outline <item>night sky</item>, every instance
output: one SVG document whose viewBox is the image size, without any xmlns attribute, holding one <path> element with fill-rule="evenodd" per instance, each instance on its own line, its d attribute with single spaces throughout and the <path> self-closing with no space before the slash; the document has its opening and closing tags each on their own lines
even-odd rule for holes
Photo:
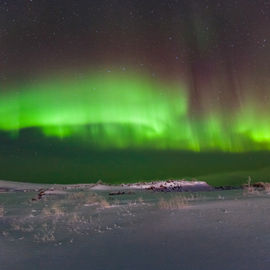
<svg viewBox="0 0 270 270">
<path fill-rule="evenodd" d="M 192 177 L 211 178 L 216 183 L 225 175 L 228 183 L 240 183 L 249 175 L 267 178 L 270 171 L 270 123 L 270 1 L 254 0 L 223 1 L 213 0 L 166 1 L 152 0 L 145 1 L 139 0 L 81 1 L 16 0 L 0 2 L 0 179 L 58 182 L 75 182 L 103 180 L 110 182 L 118 182 L 165 178 Z"/>
</svg>

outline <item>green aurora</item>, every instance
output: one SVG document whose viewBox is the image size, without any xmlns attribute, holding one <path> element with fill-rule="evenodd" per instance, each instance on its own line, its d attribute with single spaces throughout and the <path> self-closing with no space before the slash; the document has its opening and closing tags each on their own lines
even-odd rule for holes
<svg viewBox="0 0 270 270">
<path fill-rule="evenodd" d="M 199 152 L 208 151 L 240 152 L 266 150 L 270 150 L 270 131 L 269 120 L 270 112 L 261 112 L 257 102 L 248 95 L 242 99 L 241 108 L 229 112 L 220 108 L 209 108 L 199 115 L 192 114 L 188 85 L 184 80 L 167 80 L 160 81 L 153 77 L 134 72 L 109 72 L 105 75 L 101 73 L 90 72 L 80 77 L 65 75 L 55 77 L 48 79 L 38 79 L 27 83 L 2 87 L 0 97 L 0 130 L 7 132 L 12 136 L 18 137 L 21 129 L 34 128 L 40 129 L 45 137 L 56 137 L 60 139 L 70 138 L 80 144 L 93 146 L 100 149 L 130 149 L 189 150 Z"/>
<path fill-rule="evenodd" d="M 270 5 L 265 1 L 212 1 L 207 0 L 177 1 L 138 0 L 84 1 L 37 1 L 1 1 L 0 7 L 0 178 L 5 180 L 50 183 L 94 183 L 101 180 L 107 183 L 122 183 L 163 179 L 198 179 L 214 185 L 240 185 L 247 182 L 249 176 L 255 181 L 270 181 L 270 33 L 269 29 Z"/>
</svg>

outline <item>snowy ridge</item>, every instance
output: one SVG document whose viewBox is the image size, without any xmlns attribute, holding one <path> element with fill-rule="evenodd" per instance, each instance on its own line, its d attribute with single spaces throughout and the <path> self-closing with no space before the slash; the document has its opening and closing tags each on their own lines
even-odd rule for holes
<svg viewBox="0 0 270 270">
<path fill-rule="evenodd" d="M 11 191 L 29 191 L 34 190 L 45 189 L 47 194 L 52 194 L 69 190 L 77 190 L 77 189 L 102 191 L 121 190 L 142 190 L 165 191 L 204 191 L 213 190 L 213 188 L 204 181 L 199 181 L 195 180 L 189 181 L 183 179 L 181 180 L 167 180 L 147 182 L 143 182 L 124 184 L 116 185 L 100 183 L 94 184 L 76 184 L 72 185 L 50 184 L 38 184 L 17 182 L 7 181 L 0 180 L 0 192 Z"/>
</svg>

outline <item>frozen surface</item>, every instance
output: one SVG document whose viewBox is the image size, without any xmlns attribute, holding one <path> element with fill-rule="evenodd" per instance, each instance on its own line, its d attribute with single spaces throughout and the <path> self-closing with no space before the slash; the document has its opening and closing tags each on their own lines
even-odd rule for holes
<svg viewBox="0 0 270 270">
<path fill-rule="evenodd" d="M 18 188 L 15 183 L 12 189 L 2 183 L 0 191 L 0 262 L 1 270 L 72 269 L 110 270 L 167 269 L 200 270 L 213 269 L 217 270 L 270 269 L 270 195 L 264 192 L 248 194 L 241 190 L 199 192 L 195 193 L 183 192 L 166 193 L 140 190 L 135 189 L 125 194 L 111 196 L 107 190 L 95 190 L 81 186 L 76 188 L 53 189 L 45 190 L 45 194 L 38 198 L 40 186 L 25 186 Z"/>
</svg>

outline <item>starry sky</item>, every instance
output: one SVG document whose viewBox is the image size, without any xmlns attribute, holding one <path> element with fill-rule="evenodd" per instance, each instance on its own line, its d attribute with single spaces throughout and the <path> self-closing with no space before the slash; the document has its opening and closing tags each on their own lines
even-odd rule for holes
<svg viewBox="0 0 270 270">
<path fill-rule="evenodd" d="M 143 173 L 136 174 L 136 178 L 160 178 L 207 175 L 213 172 L 218 173 L 232 171 L 234 156 L 241 159 L 241 172 L 249 168 L 256 170 L 265 168 L 270 144 L 270 1 L 254 0 L 223 1 L 213 0 L 148 0 L 107 0 L 75 1 L 16 0 L 0 2 L 0 159 L 6 164 L 1 177 L 29 179 L 33 181 L 38 178 L 63 179 L 73 182 L 75 178 L 107 179 L 111 181 L 131 179 L 135 169 Z M 10 169 L 22 159 L 27 161 L 40 160 L 35 175 L 20 167 L 15 175 Z M 57 156 L 57 167 L 49 170 L 48 164 Z M 73 170 L 74 174 L 71 178 L 68 168 L 72 162 L 77 164 Z M 157 165 L 163 168 L 162 172 L 148 173 Z M 139 165 L 143 159 L 148 159 L 144 168 Z M 188 166 L 180 167 L 184 160 L 188 160 Z M 221 161 L 212 169 L 213 160 Z M 201 159 L 207 160 L 201 169 Z M 90 167 L 79 167 L 86 162 Z M 263 159 L 257 156 L 263 151 Z M 76 151 L 76 162 L 72 159 Z M 160 158 L 152 162 L 154 156 Z M 116 157 L 117 162 L 110 161 Z"/>
</svg>

